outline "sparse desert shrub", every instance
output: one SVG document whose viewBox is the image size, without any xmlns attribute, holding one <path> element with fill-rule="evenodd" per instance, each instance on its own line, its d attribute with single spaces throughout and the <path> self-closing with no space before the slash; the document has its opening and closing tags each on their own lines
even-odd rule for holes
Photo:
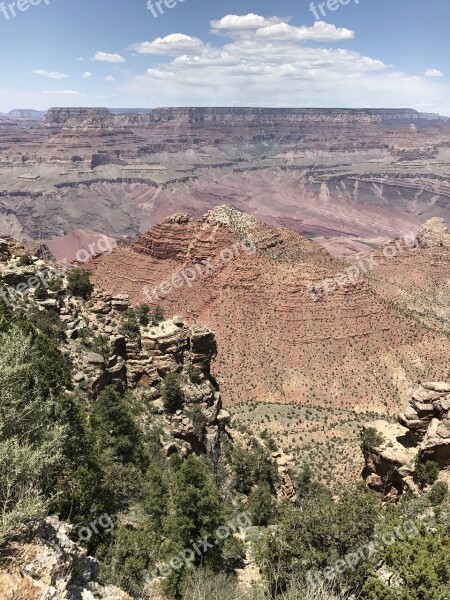
<svg viewBox="0 0 450 600">
<path fill-rule="evenodd" d="M 440 469 L 439 465 L 435 461 L 429 460 L 424 461 L 419 457 L 418 457 L 415 464 L 415 473 L 414 475 L 415 479 L 422 489 L 428 485 L 432 485 L 436 482 L 439 475 Z"/>
<path fill-rule="evenodd" d="M 31 257 L 27 254 L 20 256 L 18 263 L 18 266 L 22 267 L 25 266 L 29 266 L 33 264 L 33 261 Z"/>
<path fill-rule="evenodd" d="M 162 397 L 165 409 L 170 413 L 173 413 L 182 408 L 183 404 L 183 395 L 180 384 L 180 378 L 178 374 L 174 373 L 170 373 L 166 375 L 162 384 Z"/>
<path fill-rule="evenodd" d="M 85 300 L 89 299 L 93 291 L 94 287 L 90 279 L 90 271 L 83 269 L 77 268 L 70 271 L 67 278 L 68 282 L 67 288 L 69 293 L 74 296 L 81 298 Z"/>
<path fill-rule="evenodd" d="M 383 437 L 376 429 L 372 427 L 367 427 L 361 435 L 361 439 L 362 447 L 367 450 L 380 446 L 384 441 Z"/>
<path fill-rule="evenodd" d="M 439 505 L 447 499 L 449 494 L 449 490 L 448 485 L 444 482 L 438 482 L 434 484 L 434 485 L 429 495 L 429 498 L 432 505 Z"/>
</svg>

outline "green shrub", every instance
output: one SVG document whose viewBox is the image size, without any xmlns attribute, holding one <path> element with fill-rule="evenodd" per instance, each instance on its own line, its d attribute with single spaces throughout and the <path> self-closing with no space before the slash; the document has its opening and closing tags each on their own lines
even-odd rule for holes
<svg viewBox="0 0 450 600">
<path fill-rule="evenodd" d="M 33 260 L 30 255 L 25 254 L 20 257 L 18 262 L 18 266 L 22 267 L 25 266 L 29 266 L 33 264 Z"/>
<path fill-rule="evenodd" d="M 178 374 L 174 373 L 170 373 L 166 375 L 162 384 L 162 396 L 164 407 L 169 413 L 174 413 L 183 407 L 183 395 L 180 384 L 180 378 Z"/>
<path fill-rule="evenodd" d="M 383 444 L 384 440 L 383 436 L 373 427 L 368 427 L 362 432 L 361 437 L 362 447 L 367 450 L 377 447 Z"/>
<path fill-rule="evenodd" d="M 201 441 L 205 440 L 204 439 L 205 428 L 207 424 L 207 420 L 203 412 L 199 406 L 195 406 L 191 411 L 190 416 L 192 420 L 194 431 L 195 436 Z"/>
<path fill-rule="evenodd" d="M 161 306 L 157 305 L 151 316 L 152 325 L 156 326 L 157 325 L 165 320 L 165 314 L 163 309 Z"/>
<path fill-rule="evenodd" d="M 129 310 L 124 317 L 121 323 L 120 328 L 120 333 L 131 340 L 139 338 L 140 334 L 140 326 L 135 314 Z"/>
<path fill-rule="evenodd" d="M 187 369 L 187 373 L 191 382 L 195 384 L 201 384 L 203 380 L 202 375 L 202 373 L 200 369 L 191 365 L 189 365 Z"/>
<path fill-rule="evenodd" d="M 267 482 L 263 482 L 252 491 L 249 498 L 249 514 L 253 525 L 258 526 L 267 526 L 274 515 L 274 508 L 273 499 L 270 486 Z"/>
<path fill-rule="evenodd" d="M 70 271 L 67 278 L 68 282 L 67 288 L 69 293 L 73 296 L 81 298 L 85 300 L 89 299 L 94 289 L 94 287 L 90 279 L 91 272 L 85 269 L 77 268 Z"/>
<path fill-rule="evenodd" d="M 53 277 L 50 281 L 48 287 L 50 291 L 54 292 L 58 292 L 62 290 L 64 281 L 61 277 Z"/>
<path fill-rule="evenodd" d="M 444 482 L 438 482 L 434 484 L 434 485 L 429 495 L 430 503 L 435 506 L 443 503 L 447 499 L 449 494 L 449 490 L 448 485 Z"/>
<path fill-rule="evenodd" d="M 428 485 L 432 485 L 436 482 L 440 472 L 440 468 L 437 462 L 430 460 L 423 461 L 418 457 L 415 464 L 415 474 L 414 476 L 416 481 L 422 489 Z"/>
</svg>

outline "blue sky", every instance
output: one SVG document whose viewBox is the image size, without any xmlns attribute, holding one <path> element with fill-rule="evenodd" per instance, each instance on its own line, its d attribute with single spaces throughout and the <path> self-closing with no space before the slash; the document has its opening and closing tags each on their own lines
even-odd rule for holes
<svg viewBox="0 0 450 600">
<path fill-rule="evenodd" d="M 3 59 L 0 65 L 0 111 L 21 108 L 45 109 L 51 106 L 90 106 L 137 107 L 210 105 L 283 106 L 413 107 L 423 111 L 450 114 L 450 0 L 339 0 L 331 0 L 323 6 L 325 16 L 316 8 L 320 23 L 310 9 L 310 0 L 183 0 L 166 0 L 172 8 L 161 5 L 164 12 L 160 14 L 153 0 L 156 19 L 144 0 L 19 0 L 23 7 L 32 2 L 25 11 L 9 7 L 9 0 L 0 6 L 0 47 Z"/>
</svg>

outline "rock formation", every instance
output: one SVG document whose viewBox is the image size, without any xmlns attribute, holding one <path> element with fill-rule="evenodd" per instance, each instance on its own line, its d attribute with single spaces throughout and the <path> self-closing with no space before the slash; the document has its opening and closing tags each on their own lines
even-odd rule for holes
<svg viewBox="0 0 450 600">
<path fill-rule="evenodd" d="M 421 226 L 417 234 L 417 242 L 421 248 L 450 247 L 450 234 L 446 226 L 443 218 L 436 217 L 427 221 L 424 225 Z"/>
<path fill-rule="evenodd" d="M 435 461 L 443 471 L 442 477 L 447 478 L 446 470 L 450 465 L 450 384 L 443 382 L 425 382 L 413 392 L 409 405 L 399 416 L 397 425 L 383 421 L 378 421 L 367 425 L 366 429 L 371 428 L 376 430 L 382 441 L 373 446 L 362 446 L 366 465 L 364 472 L 365 480 L 370 487 L 388 499 L 395 499 L 406 491 L 414 491 L 418 489 L 414 481 L 416 459 Z"/>
<path fill-rule="evenodd" d="M 143 235 L 130 247 L 121 247 L 106 256 L 94 259 L 91 266 L 96 285 L 111 294 L 127 293 L 132 304 L 161 304 L 168 314 L 183 314 L 191 321 L 208 323 L 215 332 L 221 349 L 213 370 L 220 374 L 224 405 L 239 401 L 263 399 L 278 402 L 294 401 L 305 404 L 397 413 L 403 401 L 417 383 L 417 379 L 439 379 L 447 375 L 450 346 L 448 339 L 423 327 L 392 309 L 373 294 L 362 270 L 358 281 L 340 287 L 317 302 L 308 294 L 309 287 L 344 271 L 349 266 L 328 254 L 321 246 L 289 229 L 272 227 L 229 207 L 217 207 L 198 220 L 182 213 L 166 219 Z"/>
<path fill-rule="evenodd" d="M 2 550 L 3 562 L 0 572 L 0 597 L 5 600 L 132 600 L 126 593 L 113 586 L 105 585 L 99 574 L 100 568 L 98 562 L 93 558 L 88 556 L 86 550 L 70 539 L 72 527 L 59 521 L 56 517 L 49 517 L 39 523 L 31 523 L 23 527 L 20 533 L 10 540 Z"/>
<path fill-rule="evenodd" d="M 0 121 L 0 231 L 21 239 L 55 240 L 56 251 L 61 252 L 61 239 L 78 229 L 131 240 L 172 213 L 191 213 L 198 217 L 223 202 L 271 224 L 286 226 L 317 239 L 338 256 L 367 250 L 367 244 L 393 238 L 406 230 L 416 231 L 423 220 L 436 215 L 448 217 L 450 190 L 448 179 L 450 122 L 437 118 L 430 119 L 413 110 L 358 109 L 170 108 L 117 114 L 104 108 L 52 108 L 42 122 Z M 63 249 L 58 259 L 66 257 Z"/>
<path fill-rule="evenodd" d="M 105 387 L 111 384 L 122 390 L 132 388 L 150 403 L 155 416 L 153 427 L 157 423 L 165 431 L 160 443 L 171 452 L 180 451 L 184 457 L 193 452 L 200 454 L 217 452 L 220 445 L 220 432 L 224 431 L 230 420 L 230 415 L 223 410 L 218 384 L 211 375 L 211 363 L 217 356 L 217 345 L 214 332 L 205 325 L 197 324 L 189 325 L 186 320 L 178 316 L 155 325 L 140 326 L 138 332 L 128 332 L 124 326 L 130 304 L 129 296 L 122 294 L 108 294 L 96 289 L 88 302 L 59 291 L 52 291 L 51 280 L 60 277 L 62 290 L 67 286 L 67 272 L 60 272 L 56 266 L 49 265 L 35 256 L 28 256 L 25 246 L 19 243 L 0 240 L 0 294 L 10 306 L 21 304 L 26 297 L 41 311 L 51 311 L 57 314 L 61 323 L 61 334 L 65 339 L 63 349 L 72 359 L 75 392 L 91 404 Z M 161 386 L 167 373 L 178 373 L 184 403 L 174 415 L 167 412 L 161 398 Z M 27 257 L 27 266 L 19 266 L 22 257 Z M 43 284 L 45 292 L 38 294 Z"/>
</svg>

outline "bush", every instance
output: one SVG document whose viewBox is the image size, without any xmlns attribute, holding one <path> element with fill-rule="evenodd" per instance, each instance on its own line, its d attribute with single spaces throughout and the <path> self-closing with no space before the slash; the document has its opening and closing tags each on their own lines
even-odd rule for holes
<svg viewBox="0 0 450 600">
<path fill-rule="evenodd" d="M 174 373 L 170 373 L 166 375 L 162 384 L 162 396 L 164 407 L 169 413 L 174 413 L 183 407 L 183 396 L 180 384 L 180 378 L 178 374 Z"/>
<path fill-rule="evenodd" d="M 35 288 L 34 289 L 34 295 L 37 300 L 44 300 L 47 296 L 47 289 L 42 282 Z"/>
<path fill-rule="evenodd" d="M 94 289 L 94 287 L 90 279 L 91 272 L 85 269 L 76 268 L 69 272 L 68 277 L 68 284 L 67 288 L 69 293 L 74 296 L 81 298 L 85 300 L 89 299 Z"/>
<path fill-rule="evenodd" d="M 117 392 L 113 386 L 109 386 L 99 394 L 92 411 L 91 422 L 100 452 L 112 448 L 115 459 L 125 463 L 132 462 L 139 463 L 141 456 L 141 435 L 125 399 Z"/>
<path fill-rule="evenodd" d="M 202 382 L 202 374 L 201 370 L 196 367 L 192 366 L 194 365 L 189 365 L 187 369 L 187 371 L 190 381 L 195 384 L 201 384 Z"/>
<path fill-rule="evenodd" d="M 0 545 L 22 522 L 32 518 L 40 518 L 45 514 L 48 504 L 48 498 L 64 468 L 65 458 L 65 448 L 70 431 L 63 407 L 64 389 L 70 385 L 68 364 L 51 339 L 36 331 L 31 323 L 20 322 L 9 325 L 9 330 L 0 333 L 0 443 Z"/>
<path fill-rule="evenodd" d="M 157 305 L 151 316 L 152 324 L 152 325 L 156 326 L 157 325 L 165 320 L 165 315 L 164 311 L 161 306 Z"/>
<path fill-rule="evenodd" d="M 368 427 L 362 432 L 361 437 L 362 446 L 365 450 L 369 450 L 375 447 L 382 445 L 384 441 L 384 437 L 373 427 Z"/>
<path fill-rule="evenodd" d="M 48 286 L 50 290 L 54 292 L 58 292 L 62 290 L 63 288 L 63 279 L 60 277 L 55 277 L 50 280 L 50 281 Z"/>
<path fill-rule="evenodd" d="M 434 484 L 434 485 L 429 495 L 430 503 L 435 506 L 443 503 L 447 499 L 449 494 L 449 490 L 448 485 L 444 482 L 438 482 Z"/>
<path fill-rule="evenodd" d="M 140 326 L 135 314 L 131 311 L 128 311 L 122 321 L 120 328 L 120 333 L 131 340 L 139 338 L 140 334 Z"/>
<path fill-rule="evenodd" d="M 273 500 L 270 485 L 266 482 L 265 481 L 251 492 L 249 499 L 249 511 L 252 524 L 256 526 L 268 526 L 274 514 Z"/>
<path fill-rule="evenodd" d="M 137 321 L 140 325 L 145 326 L 149 325 L 150 321 L 150 313 L 149 308 L 146 304 L 142 304 L 135 308 L 130 311 L 135 317 Z"/>
<path fill-rule="evenodd" d="M 199 406 L 195 406 L 192 410 L 190 414 L 193 423 L 194 433 L 198 440 L 203 442 L 204 438 L 204 433 L 207 422 L 207 420 L 203 412 Z"/>
<path fill-rule="evenodd" d="M 33 264 L 33 260 L 32 260 L 31 256 L 27 255 L 23 255 L 19 258 L 18 265 L 18 266 L 22 267 L 23 266 L 29 266 Z"/>
<path fill-rule="evenodd" d="M 440 469 L 439 465 L 434 461 L 430 460 L 422 461 L 419 456 L 416 461 L 415 468 L 415 479 L 418 484 L 422 489 L 428 485 L 432 485 L 436 482 L 439 475 Z"/>
</svg>

